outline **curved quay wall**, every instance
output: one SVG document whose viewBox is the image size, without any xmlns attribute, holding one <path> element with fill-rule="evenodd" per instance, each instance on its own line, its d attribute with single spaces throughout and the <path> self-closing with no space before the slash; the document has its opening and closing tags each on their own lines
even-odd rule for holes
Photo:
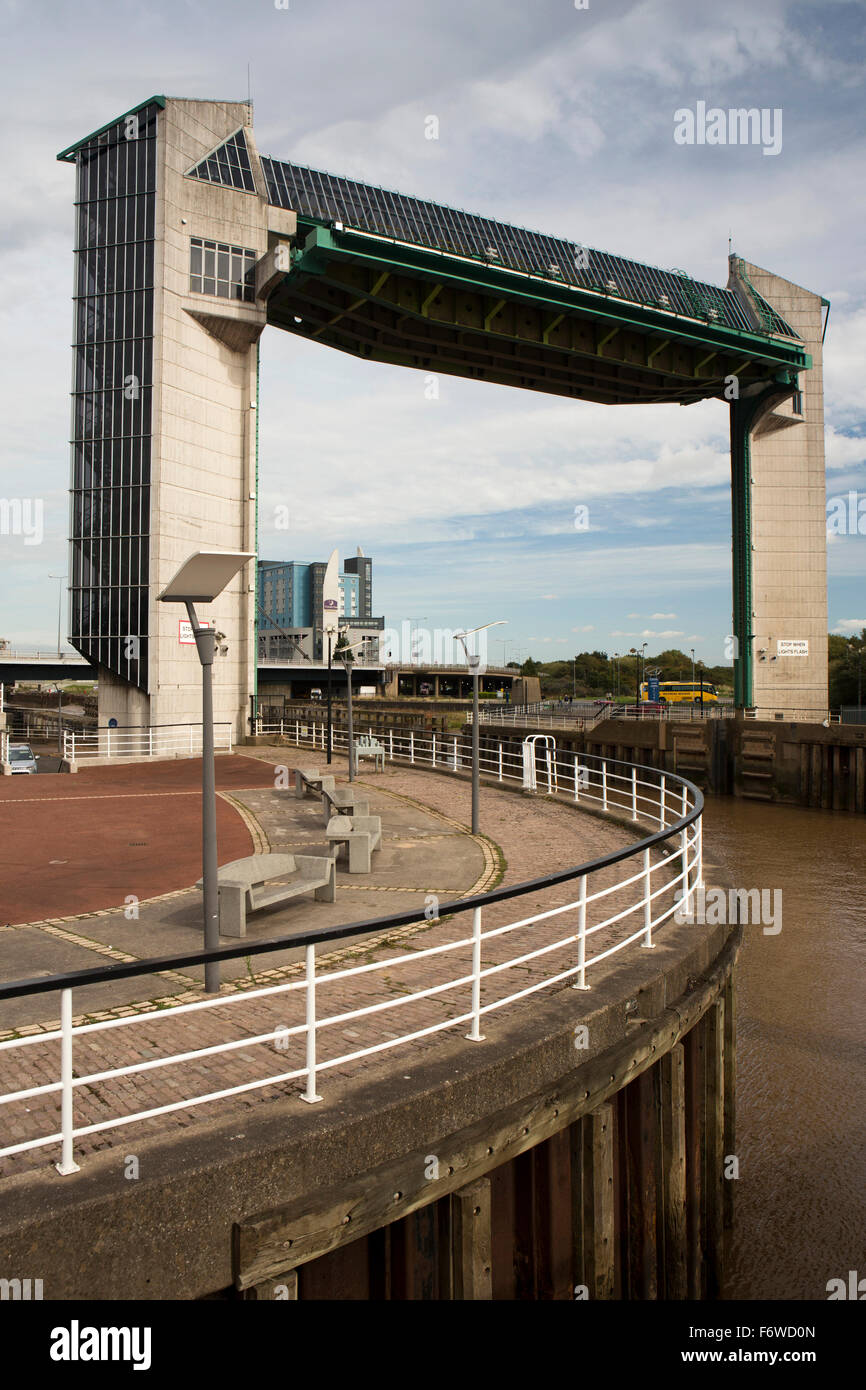
<svg viewBox="0 0 866 1390">
<path fill-rule="evenodd" d="M 740 929 L 675 922 L 677 889 L 693 892 L 701 878 L 700 792 L 680 778 L 591 758 L 559 760 L 544 750 L 492 775 L 556 793 L 654 833 L 597 863 L 441 907 L 451 941 L 428 950 L 431 958 L 461 947 L 472 968 L 456 975 L 470 1006 L 452 1020 L 335 1058 L 315 1053 L 330 1018 L 317 1006 L 330 973 L 314 963 L 317 945 L 419 920 L 395 917 L 307 934 L 306 973 L 280 990 L 303 998 L 304 1025 L 294 1028 L 304 1064 L 283 1074 L 305 1083 L 305 1099 L 326 1098 L 322 1108 L 299 1106 L 297 1094 L 187 1132 L 181 1140 L 163 1135 L 83 1157 L 81 1172 L 71 1170 L 80 1133 L 66 1114 L 65 1179 L 43 1168 L 6 1179 L 0 1199 L 4 1276 L 38 1264 L 47 1297 L 438 1298 L 713 1298 L 720 1286 L 732 1184 L 724 1179 L 725 1157 L 734 1153 L 734 968 Z M 481 912 L 575 881 L 576 895 L 485 931 Z M 398 1063 L 345 1077 L 345 1059 L 399 1046 Z M 75 987 L 80 975 L 0 987 L 0 997 Z M 519 946 L 505 963 L 489 966 L 491 943 L 516 933 Z M 156 961 L 82 973 L 106 979 L 156 969 Z M 623 943 L 592 954 L 593 936 L 617 924 Z M 522 988 L 491 996 L 491 984 L 523 971 Z M 225 996 L 192 1008 L 243 1007 L 246 996 Z M 141 1178 L 124 1181 L 123 1154 L 139 1156 Z M 275 943 L 255 941 L 220 954 L 261 954 Z M 417 1056 L 408 1040 L 435 1033 L 436 1047 Z M 550 964 L 546 977 L 527 986 L 523 981 L 538 959 Z M 594 877 L 616 868 L 615 889 L 594 889 Z M 541 923 L 559 923 L 559 935 L 539 946 Z M 42 1145 L 42 1137 L 2 1148 L 6 1154 Z M 426 763 L 423 747 L 412 746 L 412 760 Z M 342 971 L 362 975 L 370 964 Z"/>
</svg>

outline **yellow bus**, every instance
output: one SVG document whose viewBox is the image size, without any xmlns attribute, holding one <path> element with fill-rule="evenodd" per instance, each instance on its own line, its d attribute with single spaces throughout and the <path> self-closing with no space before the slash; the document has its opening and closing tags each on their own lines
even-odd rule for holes
<svg viewBox="0 0 866 1390">
<path fill-rule="evenodd" d="M 682 682 L 670 681 L 659 682 L 659 692 L 658 699 L 660 703 L 684 703 L 701 704 L 701 690 L 703 690 L 703 703 L 719 703 L 715 685 L 705 681 L 702 688 L 700 682 L 686 681 Z M 645 680 L 640 687 L 640 701 L 649 701 L 648 684 Z"/>
</svg>

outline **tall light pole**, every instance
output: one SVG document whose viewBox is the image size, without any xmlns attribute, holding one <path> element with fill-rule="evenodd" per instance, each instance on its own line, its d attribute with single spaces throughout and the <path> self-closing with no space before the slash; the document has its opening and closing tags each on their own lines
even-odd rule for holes
<svg viewBox="0 0 866 1390">
<path fill-rule="evenodd" d="M 61 655 L 61 622 L 62 600 L 62 584 L 59 584 L 58 591 L 58 614 L 57 637 L 57 645 L 58 659 Z M 55 575 L 49 574 L 49 578 L 61 581 L 66 580 L 68 576 L 66 574 L 60 575 Z"/>
<path fill-rule="evenodd" d="M 470 654 L 466 642 L 467 637 L 496 625 L 505 625 L 505 620 L 497 620 L 463 632 L 454 633 L 454 639 L 461 642 L 467 662 L 472 672 L 473 686 L 472 762 L 472 793 L 471 830 L 473 835 L 478 833 L 479 823 L 480 753 L 479 728 L 479 678 L 480 656 L 476 653 Z"/>
<path fill-rule="evenodd" d="M 323 630 L 328 640 L 327 712 L 327 744 L 326 761 L 330 766 L 332 759 L 332 650 L 333 638 L 337 630 L 334 625 L 330 624 Z"/>
<path fill-rule="evenodd" d="M 694 688 L 695 680 L 695 649 L 691 649 L 692 677 L 692 688 Z"/>
<path fill-rule="evenodd" d="M 353 739 L 352 672 L 355 658 L 354 653 L 355 649 L 363 646 L 364 638 L 357 642 L 337 648 L 337 655 L 344 664 L 347 675 L 347 717 L 349 781 L 353 783 L 355 775 L 355 763 Z"/>
<path fill-rule="evenodd" d="M 195 609 L 195 602 L 212 603 L 248 560 L 256 558 L 251 552 L 197 551 L 185 562 L 158 596 L 159 601 L 181 603 L 185 605 L 194 636 L 202 671 L 202 854 L 204 949 L 210 951 L 219 948 L 218 853 L 217 846 L 212 669 L 214 659 L 216 635 L 214 627 L 201 627 Z M 205 962 L 205 991 L 218 994 L 220 986 L 219 963 Z"/>
</svg>

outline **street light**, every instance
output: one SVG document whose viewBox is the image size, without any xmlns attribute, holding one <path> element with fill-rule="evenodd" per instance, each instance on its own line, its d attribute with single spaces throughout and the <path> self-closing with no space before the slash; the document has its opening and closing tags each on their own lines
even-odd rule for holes
<svg viewBox="0 0 866 1390">
<path fill-rule="evenodd" d="M 58 659 L 61 655 L 61 621 L 62 599 L 62 584 L 59 584 L 58 591 L 58 614 L 57 643 Z M 49 574 L 49 578 L 61 581 L 66 580 L 69 575 L 55 575 Z"/>
<path fill-rule="evenodd" d="M 472 761 L 472 795 L 471 830 L 473 835 L 478 833 L 479 823 L 479 784 L 480 780 L 479 765 L 480 758 L 479 745 L 479 676 L 480 656 L 476 653 L 470 654 L 465 639 L 471 635 L 497 625 L 506 625 L 506 620 L 497 620 L 463 632 L 454 633 L 454 640 L 460 641 L 463 648 L 467 663 L 472 671 L 473 687 Z"/>
<path fill-rule="evenodd" d="M 217 844 L 212 671 L 216 636 L 214 627 L 201 627 L 195 611 L 195 602 L 212 603 L 249 559 L 255 559 L 254 552 L 197 551 L 185 562 L 158 596 L 159 601 L 181 603 L 185 605 L 194 636 L 202 671 L 202 858 L 204 947 L 206 951 L 216 950 L 219 945 L 218 866 Z M 220 986 L 218 962 L 205 962 L 205 991 L 218 994 Z"/>
<path fill-rule="evenodd" d="M 330 766 L 332 759 L 332 654 L 333 638 L 337 631 L 336 625 L 331 624 L 324 628 L 324 633 L 328 639 L 328 666 L 327 689 L 327 746 L 326 761 Z"/>
<path fill-rule="evenodd" d="M 695 649 L 691 649 L 692 675 L 692 689 L 694 689 L 695 679 Z"/>
<path fill-rule="evenodd" d="M 347 717 L 349 781 L 353 783 L 355 774 L 355 765 L 353 741 L 352 672 L 355 658 L 353 654 L 355 649 L 363 646 L 365 638 L 337 649 L 337 655 L 344 663 L 347 674 Z"/>
</svg>

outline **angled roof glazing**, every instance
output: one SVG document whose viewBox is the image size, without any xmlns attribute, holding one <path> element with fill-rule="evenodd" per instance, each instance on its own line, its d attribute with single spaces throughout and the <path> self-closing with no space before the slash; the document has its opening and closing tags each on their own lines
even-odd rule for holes
<svg viewBox="0 0 866 1390">
<path fill-rule="evenodd" d="M 270 202 L 319 223 L 343 222 L 347 227 L 386 236 L 418 246 L 468 257 L 515 270 L 539 274 L 563 283 L 738 330 L 754 332 L 756 326 L 733 290 L 694 280 L 682 271 L 661 269 L 567 241 L 288 162 L 261 157 Z M 763 331 L 797 338 L 790 326 L 764 302 Z"/>
<path fill-rule="evenodd" d="M 187 177 L 193 177 L 201 180 L 255 194 L 256 188 L 247 145 L 243 129 L 239 128 L 234 134 L 203 160 L 188 172 Z"/>
</svg>

